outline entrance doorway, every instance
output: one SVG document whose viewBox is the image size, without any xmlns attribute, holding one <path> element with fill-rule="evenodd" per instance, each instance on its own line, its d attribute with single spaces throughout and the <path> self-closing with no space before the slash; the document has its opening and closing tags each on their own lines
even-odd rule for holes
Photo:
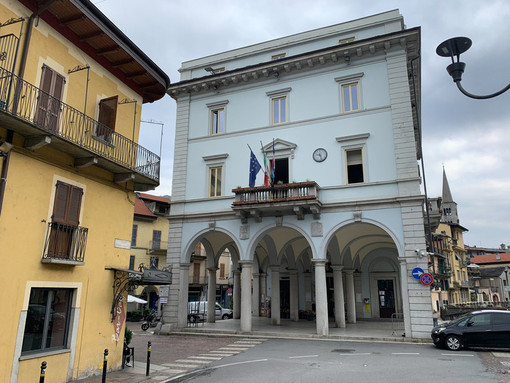
<svg viewBox="0 0 510 383">
<path fill-rule="evenodd" d="M 378 292 L 379 310 L 380 318 L 391 318 L 391 316 L 395 311 L 394 285 L 393 280 L 389 279 L 389 280 L 377 280 Z"/>
</svg>

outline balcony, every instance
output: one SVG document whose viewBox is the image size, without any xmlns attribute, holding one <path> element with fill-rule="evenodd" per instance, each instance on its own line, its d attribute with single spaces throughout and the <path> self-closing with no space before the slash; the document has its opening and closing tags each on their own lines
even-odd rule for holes
<svg viewBox="0 0 510 383">
<path fill-rule="evenodd" d="M 133 181 L 135 185 L 135 190 L 145 191 L 150 190 L 159 185 L 160 157 L 72 107 L 51 96 L 47 93 L 0 67 L 0 124 L 25 137 L 24 148 L 34 150 L 46 145 L 70 155 L 74 157 L 74 167 L 79 168 L 94 165 L 114 173 L 114 181 L 118 183 Z"/>
<path fill-rule="evenodd" d="M 474 283 L 475 282 L 467 280 L 469 281 L 461 281 L 461 287 L 466 288 L 475 286 L 474 285 Z"/>
<path fill-rule="evenodd" d="M 153 240 L 149 241 L 149 246 L 147 252 L 148 254 L 155 255 L 166 255 L 168 242 L 166 241 L 156 241 Z"/>
<path fill-rule="evenodd" d="M 256 222 L 260 222 L 264 216 L 274 216 L 297 215 L 298 220 L 303 220 L 305 214 L 313 214 L 315 219 L 320 218 L 320 210 L 322 205 L 319 199 L 319 187 L 314 181 L 306 182 L 277 185 L 273 187 L 239 188 L 232 190 L 235 195 L 235 200 L 231 208 L 240 216 L 243 223 L 247 223 L 248 218 L 254 218 Z"/>
<path fill-rule="evenodd" d="M 440 266 L 438 267 L 437 267 L 434 273 L 435 276 L 439 278 L 449 278 L 451 275 L 451 269 L 450 267 Z"/>
<path fill-rule="evenodd" d="M 49 222 L 47 228 L 44 248 L 41 263 L 55 263 L 73 265 L 83 265 L 87 240 L 88 228 L 81 227 L 62 224 L 54 222 Z"/>
<path fill-rule="evenodd" d="M 189 284 L 207 285 L 208 281 L 206 276 L 202 276 L 194 275 L 189 277 Z"/>
</svg>

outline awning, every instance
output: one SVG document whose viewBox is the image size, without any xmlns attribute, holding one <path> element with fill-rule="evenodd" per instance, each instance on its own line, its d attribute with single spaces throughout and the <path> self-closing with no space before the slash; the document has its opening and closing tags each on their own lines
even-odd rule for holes
<svg viewBox="0 0 510 383">
<path fill-rule="evenodd" d="M 135 303 L 146 304 L 147 302 L 147 301 L 137 297 L 130 295 L 128 295 L 128 303 Z"/>
</svg>

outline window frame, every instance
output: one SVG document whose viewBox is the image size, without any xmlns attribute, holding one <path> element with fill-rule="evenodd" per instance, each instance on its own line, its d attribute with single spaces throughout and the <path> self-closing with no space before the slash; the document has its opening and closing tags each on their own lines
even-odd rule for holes
<svg viewBox="0 0 510 383">
<path fill-rule="evenodd" d="M 214 136 L 226 133 L 226 129 L 227 125 L 226 121 L 227 113 L 227 105 L 229 102 L 228 100 L 225 100 L 206 104 L 208 111 L 209 115 L 208 120 L 208 136 Z M 219 123 L 214 124 L 216 119 L 220 123 L 220 118 L 215 119 L 215 115 L 221 111 L 223 115 L 221 121 L 221 127 L 219 127 Z"/>
<path fill-rule="evenodd" d="M 345 76 L 335 78 L 335 81 L 339 84 L 340 100 L 340 113 L 345 114 L 362 111 L 363 110 L 362 93 L 362 79 L 365 73 L 361 72 Z M 351 87 L 356 84 L 357 104 L 357 108 L 355 109 L 352 108 L 352 94 Z M 344 94 L 344 90 L 348 87 L 349 91 L 350 109 L 346 111 L 346 106 Z"/>
<path fill-rule="evenodd" d="M 352 136 L 337 137 L 336 139 L 341 145 L 342 155 L 342 159 L 344 166 L 340 168 L 344 169 L 343 181 L 345 184 L 350 186 L 367 184 L 369 180 L 367 147 L 367 143 L 370 133 L 362 133 L 364 134 L 350 135 Z M 348 161 L 347 152 L 356 150 L 361 150 L 361 161 L 363 176 L 363 182 L 359 182 L 349 183 L 348 172 Z"/>
<path fill-rule="evenodd" d="M 206 186 L 204 191 L 207 198 L 216 198 L 224 196 L 226 173 L 225 169 L 226 161 L 228 153 L 221 154 L 202 157 L 206 165 Z M 214 195 L 211 195 L 211 181 L 212 173 L 211 173 L 213 169 L 217 169 L 221 168 L 221 172 L 219 192 L 216 188 Z M 216 187 L 217 189 L 217 182 Z"/>
<path fill-rule="evenodd" d="M 222 196 L 223 178 L 223 166 L 219 165 L 215 165 L 217 166 L 212 166 L 208 167 L 208 197 L 211 198 L 220 197 Z M 212 180 L 213 174 L 213 170 L 216 174 L 215 175 L 215 179 L 216 181 L 214 187 L 214 193 L 213 190 Z M 218 187 L 218 178 L 220 182 L 219 189 Z M 218 170 L 219 172 L 219 178 L 218 175 Z"/>
<path fill-rule="evenodd" d="M 138 230 L 138 226 L 137 224 L 133 224 L 132 227 L 131 248 L 132 247 L 136 247 L 137 238 Z M 134 237 L 134 242 L 133 240 Z"/>
<path fill-rule="evenodd" d="M 290 122 L 290 93 L 293 88 L 287 88 L 271 91 L 266 92 L 266 94 L 269 98 L 270 103 L 269 108 L 270 113 L 269 120 L 270 125 L 281 125 Z M 279 120 L 275 121 L 275 101 L 280 101 L 278 104 L 279 114 Z M 282 121 L 281 103 L 282 99 L 284 102 L 284 106 L 285 110 L 283 115 L 284 121 Z"/>
<path fill-rule="evenodd" d="M 160 250 L 161 248 L 161 237 L 162 231 L 160 230 L 153 230 L 152 235 L 152 249 L 155 250 Z M 155 241 L 156 243 L 155 234 L 158 233 L 159 233 L 159 238 L 158 242 L 159 242 L 158 248 L 155 248 Z"/>
</svg>

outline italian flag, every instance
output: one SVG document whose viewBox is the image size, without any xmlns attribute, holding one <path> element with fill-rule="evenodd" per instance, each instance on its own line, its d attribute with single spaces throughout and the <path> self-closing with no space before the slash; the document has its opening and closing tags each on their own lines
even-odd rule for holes
<svg viewBox="0 0 510 383">
<path fill-rule="evenodd" d="M 269 187 L 269 179 L 271 171 L 270 164 L 267 160 L 265 151 L 261 141 L 261 146 L 263 154 L 264 162 L 264 186 Z"/>
</svg>

